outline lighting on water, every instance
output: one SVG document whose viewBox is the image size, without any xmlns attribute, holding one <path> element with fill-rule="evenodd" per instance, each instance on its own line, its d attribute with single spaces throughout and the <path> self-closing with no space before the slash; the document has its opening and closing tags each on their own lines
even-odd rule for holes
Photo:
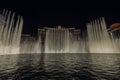
<svg viewBox="0 0 120 80">
<path fill-rule="evenodd" d="M 16 21 L 15 20 L 15 13 L 11 13 L 11 11 L 3 10 L 3 11 L 0 15 L 0 52 L 1 56 L 3 54 L 16 54 L 20 52 L 20 46 L 21 34 L 23 23 L 23 18 L 20 16 L 19 15 Z"/>
<path fill-rule="evenodd" d="M 116 30 L 115 28 L 114 30 L 108 29 L 107 28 L 104 18 L 102 18 L 92 21 L 91 22 L 87 24 L 87 36 L 84 36 L 82 39 L 81 35 L 80 37 L 81 31 L 74 28 L 67 28 L 59 26 L 58 26 L 55 28 L 45 27 L 42 29 L 38 29 L 38 37 L 36 38 L 27 34 L 22 34 L 23 20 L 24 19 L 20 16 L 18 16 L 17 20 L 15 17 L 15 13 L 13 13 L 10 11 L 4 10 L 0 15 L 0 54 L 3 55 L 8 54 L 12 54 L 37 53 L 119 53 L 120 51 L 120 44 L 119 33 L 117 33 L 117 39 L 115 36 L 112 32 L 119 29 L 119 25 Z M 85 38 L 86 37 L 88 38 Z"/>
</svg>

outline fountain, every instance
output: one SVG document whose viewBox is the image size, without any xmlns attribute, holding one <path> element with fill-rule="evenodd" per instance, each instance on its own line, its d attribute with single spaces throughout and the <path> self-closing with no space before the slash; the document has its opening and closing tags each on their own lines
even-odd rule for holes
<svg viewBox="0 0 120 80">
<path fill-rule="evenodd" d="M 62 29 L 63 30 L 59 29 L 48 29 L 46 33 L 45 49 L 45 53 L 64 53 L 69 51 L 69 47 L 71 46 L 69 46 L 70 42 L 70 34 L 68 30 Z"/>
<path fill-rule="evenodd" d="M 116 33 L 117 37 L 111 32 L 116 30 L 116 29 L 109 31 L 111 29 L 107 29 L 107 27 L 104 18 L 102 18 L 92 21 L 91 22 L 87 24 L 87 39 L 83 38 L 81 38 L 80 34 L 80 30 L 76 30 L 75 28 L 67 28 L 59 26 L 58 26 L 55 28 L 44 27 L 43 29 L 38 29 L 38 37 L 36 38 L 27 34 L 23 34 L 21 35 L 23 23 L 23 18 L 19 16 L 18 16 L 17 20 L 15 17 L 15 13 L 12 14 L 11 11 L 5 10 L 0 14 L 0 53 L 1 55 L 8 54 L 33 53 L 119 53 L 120 51 L 120 44 L 119 33 Z M 116 28 L 119 29 L 119 26 Z"/>
<path fill-rule="evenodd" d="M 87 24 L 88 39 L 89 51 L 91 53 L 116 53 L 120 51 L 117 49 L 117 44 L 115 44 L 115 37 L 114 39 L 112 33 L 109 34 L 107 28 L 104 18 L 99 18 L 101 19 L 95 20 L 94 21 Z"/>
<path fill-rule="evenodd" d="M 23 23 L 23 18 L 19 16 L 18 17 L 16 21 L 15 20 L 15 16 L 14 18 L 15 14 L 14 12 L 12 15 L 11 11 L 5 10 L 2 11 L 4 12 L 0 14 L 0 53 L 1 55 L 8 54 L 15 54 L 19 53 L 20 48 L 20 44 L 21 34 Z"/>
<path fill-rule="evenodd" d="M 37 41 L 34 37 L 33 37 L 27 34 L 22 34 L 21 39 L 20 53 L 24 54 L 25 53 L 29 53 L 27 54 L 32 53 L 41 53 L 41 39 L 39 37 Z"/>
<path fill-rule="evenodd" d="M 84 41 L 80 40 L 80 36 L 79 33 L 80 35 L 80 30 L 76 30 L 73 28 L 66 28 L 59 26 L 56 28 L 47 28 L 46 32 L 45 45 L 45 53 L 80 53 L 85 52 L 84 45 L 81 44 L 83 44 L 82 42 Z"/>
</svg>

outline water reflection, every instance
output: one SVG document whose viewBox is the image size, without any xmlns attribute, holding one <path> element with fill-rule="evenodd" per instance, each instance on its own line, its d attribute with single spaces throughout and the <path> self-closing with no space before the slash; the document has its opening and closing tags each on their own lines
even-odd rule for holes
<svg viewBox="0 0 120 80">
<path fill-rule="evenodd" d="M 18 63 L 19 68 L 14 72 L 16 75 L 13 79 L 17 80 L 16 79 L 24 80 L 33 79 L 31 78 L 36 79 L 39 77 L 36 78 L 36 76 L 41 75 L 42 77 L 41 73 L 45 73 L 44 64 L 44 54 L 40 53 L 42 54 L 38 54 L 32 55 L 34 54 L 24 55 L 19 55 L 19 56 L 18 60 L 19 58 Z"/>
<path fill-rule="evenodd" d="M 54 80 L 92 80 L 119 80 L 120 76 L 120 55 L 116 55 L 108 54 L 110 55 L 104 54 L 105 55 L 97 54 L 29 54 L 26 55 L 14 55 L 0 56 L 0 79 L 3 80 L 41 80 L 49 80 L 47 79 Z"/>
<path fill-rule="evenodd" d="M 0 70 L 6 69 L 5 70 L 10 68 L 14 68 L 18 66 L 16 66 L 17 63 L 18 55 L 13 55 L 15 56 L 9 55 L 5 56 L 7 55 L 1 55 L 0 58 Z"/>
<path fill-rule="evenodd" d="M 93 65 L 91 67 L 94 71 L 96 75 L 96 78 L 100 79 L 98 78 L 105 80 L 103 79 L 108 80 L 110 80 L 117 79 L 116 75 L 117 77 L 116 72 L 117 74 L 119 70 L 120 71 L 119 69 L 120 65 L 118 65 L 118 64 L 120 60 L 119 61 L 120 58 L 118 56 L 120 55 L 115 54 L 117 55 L 111 55 L 113 54 L 109 55 L 111 54 L 107 55 L 108 54 L 103 55 L 99 54 L 101 55 L 90 55 L 91 60 L 90 64 Z"/>
<path fill-rule="evenodd" d="M 19 67 L 17 65 L 18 55 L 13 55 L 15 56 L 11 55 L 1 55 L 0 58 L 0 79 L 2 80 L 6 80 L 12 75 L 14 74 L 12 74 L 13 72 L 14 71 Z"/>
</svg>

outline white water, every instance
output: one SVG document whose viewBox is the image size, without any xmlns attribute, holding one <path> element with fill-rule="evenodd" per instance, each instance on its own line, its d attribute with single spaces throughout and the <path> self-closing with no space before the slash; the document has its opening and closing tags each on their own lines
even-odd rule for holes
<svg viewBox="0 0 120 80">
<path fill-rule="evenodd" d="M 69 28 L 67 28 L 57 29 L 61 26 L 58 26 L 58 28 L 52 28 L 47 30 L 46 33 L 45 48 L 45 53 L 85 53 L 86 52 L 85 49 L 85 45 L 83 40 L 81 39 L 79 34 L 74 34 L 74 31 L 69 30 Z"/>
<path fill-rule="evenodd" d="M 4 9 L 3 13 L 0 14 L 0 52 L 1 56 L 3 54 L 15 54 L 19 53 L 20 45 L 21 33 L 22 29 L 23 21 L 22 17 L 18 16 L 17 20 L 15 22 L 14 15 L 15 17 L 15 13 L 12 14 L 11 11 L 5 11 Z"/>
<path fill-rule="evenodd" d="M 87 28 L 88 36 L 89 49 L 90 53 L 117 53 L 118 52 L 119 54 L 120 50 L 117 48 L 120 47 L 118 43 L 119 43 L 119 39 L 115 39 L 113 35 L 112 34 L 112 33 L 109 34 L 107 30 L 107 28 L 104 18 L 99 18 L 101 19 L 95 20 L 94 21 L 87 24 Z"/>
<path fill-rule="evenodd" d="M 64 30 L 50 29 L 52 30 L 47 30 L 46 35 L 45 48 L 45 53 L 62 53 L 70 51 L 69 50 L 70 45 L 69 47 L 70 41 L 70 32 L 69 34 L 68 30 Z"/>
<path fill-rule="evenodd" d="M 29 53 L 27 54 L 32 53 L 41 53 L 41 39 L 39 37 L 38 40 L 35 40 L 35 38 L 30 36 L 31 35 L 27 35 L 27 36 L 22 37 L 20 49 L 20 53 L 24 54 L 25 53 Z"/>
<path fill-rule="evenodd" d="M 93 21 L 87 24 L 87 32 L 88 36 L 87 40 L 83 38 L 80 37 L 80 35 L 76 35 L 70 30 L 66 28 L 61 28 L 59 29 L 60 26 L 57 27 L 59 28 L 48 28 L 45 33 L 45 35 L 44 46 L 42 43 L 41 35 L 38 35 L 38 38 L 30 37 L 32 36 L 21 37 L 21 34 L 23 25 L 23 21 L 22 17 L 18 16 L 17 20 L 16 18 L 15 20 L 15 16 L 14 12 L 13 14 L 9 11 L 5 11 L 4 9 L 3 13 L 0 14 L 0 55 L 11 54 L 29 53 L 41 53 L 43 48 L 45 53 L 87 53 L 119 53 L 120 51 L 120 39 L 115 37 L 112 33 L 108 33 L 106 24 L 104 18 L 101 18 Z M 119 37 L 119 34 L 116 35 Z"/>
</svg>

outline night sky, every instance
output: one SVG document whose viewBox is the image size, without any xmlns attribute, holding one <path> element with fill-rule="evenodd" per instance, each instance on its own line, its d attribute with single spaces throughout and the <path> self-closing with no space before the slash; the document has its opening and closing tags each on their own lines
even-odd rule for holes
<svg viewBox="0 0 120 80">
<path fill-rule="evenodd" d="M 87 0 L 88 1 L 83 0 L 79 0 L 79 2 L 75 2 L 74 0 L 70 1 L 69 0 L 59 1 L 58 0 L 54 1 L 51 0 L 47 1 L 43 0 L 45 1 L 39 0 L 40 1 L 32 0 L 23 0 L 25 1 L 19 0 L 7 0 L 9 1 L 2 0 L 0 2 L 0 8 L 1 10 L 6 9 L 13 11 L 11 12 L 16 12 L 17 15 L 19 15 L 23 16 L 24 20 L 24 24 L 23 33 L 34 33 L 39 28 L 41 28 L 45 26 L 56 27 L 54 26 L 61 25 L 67 27 L 73 27 L 84 30 L 87 22 L 88 23 L 91 19 L 92 20 L 96 19 L 100 17 L 105 17 L 108 27 L 109 26 L 113 23 L 120 22 L 120 6 L 119 2 L 109 2 L 101 1 L 95 0 L 97 1 Z"/>
</svg>

